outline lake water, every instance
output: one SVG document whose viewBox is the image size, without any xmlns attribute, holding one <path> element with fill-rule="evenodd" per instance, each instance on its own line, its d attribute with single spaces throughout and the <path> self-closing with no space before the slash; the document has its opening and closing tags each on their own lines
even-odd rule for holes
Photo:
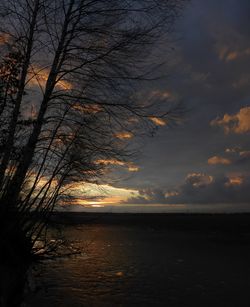
<svg viewBox="0 0 250 307">
<path fill-rule="evenodd" d="M 177 220 L 177 227 L 167 227 L 161 220 L 160 224 L 154 218 L 151 223 L 149 216 L 147 222 L 134 223 L 107 223 L 97 222 L 86 225 L 74 225 L 65 227 L 65 234 L 68 240 L 83 251 L 83 255 L 43 263 L 35 273 L 36 292 L 30 293 L 26 298 L 26 306 L 47 307 L 110 306 L 167 306 L 171 307 L 194 306 L 250 306 L 250 234 L 248 224 L 250 218 L 235 222 L 232 217 L 226 230 L 220 228 L 220 220 L 215 227 L 210 227 L 200 230 L 194 227 L 190 229 L 189 225 L 193 224 L 192 220 Z M 230 225 L 234 226 L 240 223 L 245 227 L 243 231 L 230 230 Z M 174 226 L 175 220 L 171 220 Z"/>
</svg>

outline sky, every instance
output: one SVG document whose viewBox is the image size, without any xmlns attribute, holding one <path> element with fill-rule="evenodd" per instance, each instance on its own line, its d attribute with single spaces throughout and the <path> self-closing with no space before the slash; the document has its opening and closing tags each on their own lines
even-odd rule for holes
<svg viewBox="0 0 250 307">
<path fill-rule="evenodd" d="M 160 204 L 206 204 L 231 203 L 236 206 L 242 203 L 250 203 L 250 49 L 250 2 L 246 0 L 191 0 L 184 9 L 181 16 L 176 23 L 174 32 L 171 37 L 171 42 L 166 43 L 162 57 L 166 64 L 162 65 L 161 73 L 167 77 L 153 82 L 149 85 L 150 94 L 160 99 L 165 98 L 170 102 L 182 102 L 186 110 L 180 125 L 171 126 L 160 124 L 157 134 L 152 138 L 147 138 L 139 156 L 130 171 L 121 169 L 125 166 L 115 166 L 115 172 L 120 174 L 117 179 L 104 185 L 99 189 L 89 186 L 90 194 L 99 196 L 90 203 L 95 206 L 108 204 L 139 205 Z"/>
</svg>

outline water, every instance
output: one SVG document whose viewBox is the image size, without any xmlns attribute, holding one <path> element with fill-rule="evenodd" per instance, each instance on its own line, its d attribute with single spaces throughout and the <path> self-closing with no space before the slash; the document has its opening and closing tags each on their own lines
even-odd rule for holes
<svg viewBox="0 0 250 307">
<path fill-rule="evenodd" d="M 37 291 L 29 294 L 26 299 L 26 306 L 46 307 L 111 306 L 214 306 L 250 306 L 250 300 L 249 290 L 250 284 L 250 269 L 249 262 L 250 256 L 249 233 L 229 233 L 211 229 L 203 231 L 170 228 L 166 227 L 157 227 L 158 223 L 126 224 L 115 224 L 95 223 L 88 225 L 68 226 L 65 230 L 66 237 L 84 251 L 82 255 L 43 263 L 37 273 L 35 279 Z"/>
</svg>

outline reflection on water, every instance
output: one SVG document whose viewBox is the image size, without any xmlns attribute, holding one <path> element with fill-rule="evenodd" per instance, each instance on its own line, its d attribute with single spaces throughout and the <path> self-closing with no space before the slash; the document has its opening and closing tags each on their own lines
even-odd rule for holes
<svg viewBox="0 0 250 307">
<path fill-rule="evenodd" d="M 250 283 L 250 270 L 249 266 L 250 252 L 249 244 L 245 242 L 241 243 L 227 238 L 215 239 L 212 234 L 189 233 L 174 230 L 160 229 L 147 226 L 87 225 L 78 227 L 68 227 L 66 231 L 67 238 L 84 251 L 82 255 L 70 258 L 62 259 L 45 263 L 37 273 L 36 284 L 38 291 L 29 295 L 26 301 L 26 306 L 46 307 L 109 306 L 201 306 L 246 306 L 245 301 L 250 303 L 250 299 L 248 295 Z"/>
</svg>

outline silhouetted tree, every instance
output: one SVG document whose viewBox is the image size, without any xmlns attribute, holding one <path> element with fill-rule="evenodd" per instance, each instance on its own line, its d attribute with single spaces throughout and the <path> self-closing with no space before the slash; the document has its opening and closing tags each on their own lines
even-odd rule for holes
<svg viewBox="0 0 250 307">
<path fill-rule="evenodd" d="M 183 2 L 182 0 L 151 0 L 139 1 L 129 0 L 123 1 L 79 0 L 2 0 L 0 6 L 0 31 L 2 38 L 0 44 L 1 61 L 0 66 L 0 198 L 0 243 L 7 252 L 2 257 L 7 259 L 9 251 L 8 246 L 14 246 L 18 237 L 19 245 L 15 249 L 14 262 L 28 257 L 34 243 L 40 235 L 49 215 L 53 210 L 56 203 L 75 181 L 94 182 L 102 175 L 107 164 L 105 160 L 127 161 L 131 154 L 127 141 L 128 137 L 138 135 L 154 128 L 153 119 L 166 117 L 174 119 L 175 114 L 169 106 L 159 107 L 154 102 L 146 104 L 138 98 L 136 92 L 141 81 L 150 79 L 155 65 L 151 64 L 150 53 L 155 43 L 170 30 Z M 34 214 L 39 214 L 42 219 L 34 219 Z"/>
</svg>

